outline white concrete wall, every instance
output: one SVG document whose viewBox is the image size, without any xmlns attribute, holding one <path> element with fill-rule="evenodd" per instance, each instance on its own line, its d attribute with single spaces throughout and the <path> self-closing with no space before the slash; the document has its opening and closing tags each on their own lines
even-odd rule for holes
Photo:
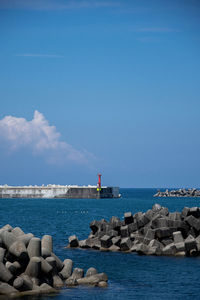
<svg viewBox="0 0 200 300">
<path fill-rule="evenodd" d="M 27 187 L 21 188 L 23 187 L 18 188 L 12 187 L 13 188 L 10 187 L 6 188 L 0 188 L 0 195 L 3 195 L 0 197 L 3 197 L 9 195 L 10 198 L 13 198 L 17 196 L 23 198 L 23 197 L 26 198 L 28 197 L 33 198 L 53 198 L 61 196 L 67 194 L 67 193 L 69 189 L 68 187 L 53 188 L 37 187 L 39 188 L 32 187 L 34 188 Z"/>
</svg>

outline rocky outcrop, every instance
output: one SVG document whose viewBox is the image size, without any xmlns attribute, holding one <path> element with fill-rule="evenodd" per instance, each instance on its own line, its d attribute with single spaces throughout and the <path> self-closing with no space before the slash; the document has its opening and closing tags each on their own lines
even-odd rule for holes
<svg viewBox="0 0 200 300">
<path fill-rule="evenodd" d="M 79 268 L 73 268 L 73 261 L 69 259 L 62 261 L 53 253 L 53 241 L 51 235 L 44 235 L 41 240 L 30 233 L 26 234 L 18 227 L 13 228 L 9 225 L 6 225 L 0 229 L 0 295 L 15 296 L 53 293 L 58 292 L 58 288 L 66 286 L 73 286 L 81 284 L 88 284 L 106 287 L 108 279 L 106 273 L 98 273 L 96 269 L 92 268 L 89 268 L 84 277 L 84 270 Z"/>
<path fill-rule="evenodd" d="M 163 191 L 158 190 L 158 192 L 153 196 L 156 197 L 200 197 L 200 190 L 196 189 L 186 189 L 170 190 L 166 189 L 166 190 L 162 192 Z"/>
<path fill-rule="evenodd" d="M 103 219 L 99 221 L 95 220 L 90 223 L 91 232 L 87 239 L 79 241 L 76 235 L 69 237 L 69 245 L 66 247 L 75 248 L 92 249 L 104 251 L 136 252 L 141 255 L 162 255 L 185 256 L 196 256 L 200 255 L 200 207 L 194 207 L 190 208 L 186 207 L 180 212 L 169 212 L 168 208 L 155 204 L 152 208 L 144 213 L 138 212 L 134 215 L 130 212 L 124 213 L 124 219 L 122 220 L 116 217 L 112 217 L 109 221 Z"/>
</svg>

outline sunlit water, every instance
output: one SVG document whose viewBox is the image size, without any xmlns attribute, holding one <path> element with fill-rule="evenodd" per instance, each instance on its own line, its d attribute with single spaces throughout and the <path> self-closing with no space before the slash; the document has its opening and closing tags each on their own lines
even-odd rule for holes
<svg viewBox="0 0 200 300">
<path fill-rule="evenodd" d="M 18 226 L 22 228 L 25 233 L 32 232 L 35 236 L 40 237 L 45 234 L 49 234 L 53 236 L 54 244 L 54 252 L 63 260 L 68 257 L 74 261 L 74 266 L 82 268 L 86 271 L 88 267 L 93 267 L 97 268 L 99 272 L 106 272 L 109 279 L 109 288 L 86 287 L 64 288 L 59 294 L 48 297 L 39 297 L 39 299 L 106 299 L 188 299 L 192 298 L 200 299 L 199 287 L 200 269 L 200 258 L 179 258 L 167 257 L 139 256 L 136 254 L 131 254 L 100 252 L 92 250 L 79 250 L 65 249 L 70 235 L 75 234 L 81 239 L 86 238 L 90 232 L 89 224 L 92 220 L 104 218 L 108 220 L 113 216 L 123 217 L 124 212 L 130 211 L 133 213 L 140 211 L 144 212 L 152 207 L 155 202 L 168 207 L 170 211 L 181 211 L 184 206 L 199 206 L 200 198 L 154 198 L 155 189 L 121 189 L 122 198 L 118 199 L 54 199 L 50 200 L 44 199 L 0 199 L 0 225 L 1 227 L 8 223 L 14 227 Z M 38 299 L 38 297 L 27 297 L 24 299 Z"/>
</svg>

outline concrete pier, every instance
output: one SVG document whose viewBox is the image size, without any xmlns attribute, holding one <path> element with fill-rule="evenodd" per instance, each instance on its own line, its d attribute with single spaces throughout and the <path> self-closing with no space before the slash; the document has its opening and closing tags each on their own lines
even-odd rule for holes
<svg viewBox="0 0 200 300">
<path fill-rule="evenodd" d="M 104 186 L 100 188 L 102 189 L 98 191 L 97 186 L 91 186 L 63 185 L 51 185 L 43 186 L 45 185 L 39 186 L 16 186 L 0 185 L 0 198 L 58 198 L 74 199 L 83 198 L 89 198 L 93 199 L 104 198 L 119 198 L 120 196 L 119 191 L 119 187 L 110 187 Z"/>
</svg>

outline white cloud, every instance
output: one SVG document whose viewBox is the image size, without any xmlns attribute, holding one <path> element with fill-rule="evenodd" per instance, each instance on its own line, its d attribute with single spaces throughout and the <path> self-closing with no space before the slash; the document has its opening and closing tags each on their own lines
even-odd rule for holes
<svg viewBox="0 0 200 300">
<path fill-rule="evenodd" d="M 27 148 L 31 149 L 32 153 L 39 155 L 43 155 L 46 159 L 48 163 L 59 164 L 65 164 L 71 161 L 78 163 L 88 163 L 88 161 L 93 155 L 84 150 L 85 151 L 81 151 L 77 150 L 71 145 L 64 141 L 60 141 L 61 134 L 57 131 L 55 126 L 50 126 L 48 121 L 45 119 L 44 115 L 36 110 L 34 114 L 33 120 L 29 121 L 24 118 L 20 118 L 12 116 L 6 116 L 0 120 L 0 135 L 4 140 L 8 142 L 9 148 L 12 152 L 22 148 Z"/>
</svg>

